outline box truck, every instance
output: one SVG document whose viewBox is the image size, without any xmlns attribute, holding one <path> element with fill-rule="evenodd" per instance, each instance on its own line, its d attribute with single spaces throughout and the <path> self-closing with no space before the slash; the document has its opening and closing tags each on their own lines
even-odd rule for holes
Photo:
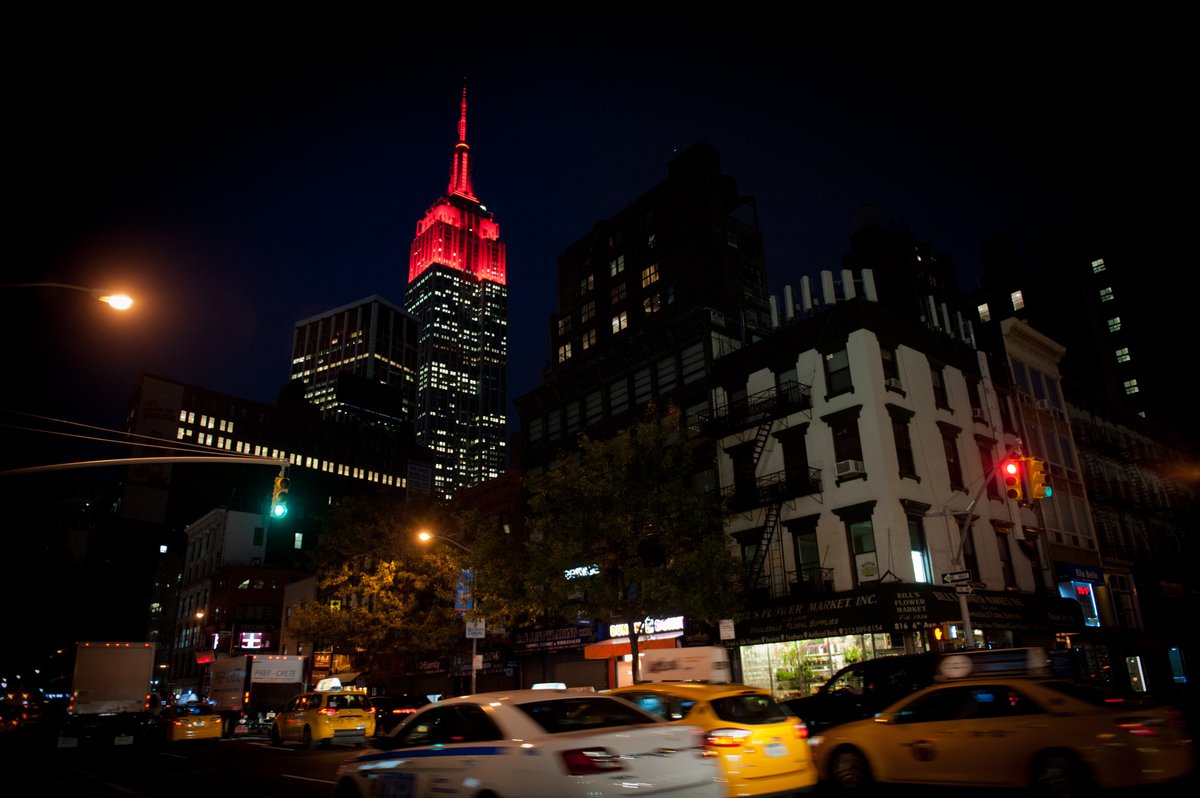
<svg viewBox="0 0 1200 798">
<path fill-rule="evenodd" d="M 151 712 L 157 698 L 151 694 L 157 644 L 149 642 L 81 642 L 77 644 L 71 696 L 66 717 L 58 739 L 59 747 L 77 747 L 82 739 L 102 744 L 129 745 L 148 728 L 153 719 Z"/>
<path fill-rule="evenodd" d="M 293 655 L 244 655 L 215 660 L 210 666 L 210 682 L 208 700 L 223 717 L 225 735 L 245 733 L 265 723 L 292 697 L 304 691 L 305 657 Z"/>
</svg>

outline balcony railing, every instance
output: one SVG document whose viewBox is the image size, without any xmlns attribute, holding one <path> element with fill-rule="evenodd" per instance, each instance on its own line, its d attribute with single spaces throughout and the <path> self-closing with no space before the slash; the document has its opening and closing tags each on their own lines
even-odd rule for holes
<svg viewBox="0 0 1200 798">
<path fill-rule="evenodd" d="M 822 491 L 820 468 L 787 469 L 756 477 L 753 484 L 736 484 L 722 488 L 722 495 L 728 499 L 732 509 L 740 511 L 776 503 L 798 497 L 817 494 Z"/>
<path fill-rule="evenodd" d="M 718 436 L 796 412 L 811 409 L 812 405 L 810 386 L 787 380 L 777 386 L 725 404 L 717 408 L 705 419 L 712 435 Z"/>
</svg>

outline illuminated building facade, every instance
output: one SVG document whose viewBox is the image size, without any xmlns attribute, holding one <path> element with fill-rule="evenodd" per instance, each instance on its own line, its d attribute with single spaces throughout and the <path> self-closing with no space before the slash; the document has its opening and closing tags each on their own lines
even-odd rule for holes
<svg viewBox="0 0 1200 798">
<path fill-rule="evenodd" d="M 395 428 L 412 419 L 416 403 L 417 359 L 417 321 L 397 306 L 378 296 L 372 296 L 298 322 L 294 333 L 291 376 L 294 385 L 302 386 L 304 400 L 317 406 L 327 420 L 352 421 L 363 425 Z"/>
<path fill-rule="evenodd" d="M 466 128 L 466 93 L 464 89 L 448 188 L 429 208 L 419 222 L 411 247 L 405 310 L 419 321 L 417 402 L 415 425 L 417 441 L 433 450 L 434 458 L 434 489 L 436 494 L 450 498 L 457 490 L 499 476 L 506 467 L 507 294 L 504 245 L 497 222 L 477 198 L 472 187 L 470 157 Z"/>
</svg>

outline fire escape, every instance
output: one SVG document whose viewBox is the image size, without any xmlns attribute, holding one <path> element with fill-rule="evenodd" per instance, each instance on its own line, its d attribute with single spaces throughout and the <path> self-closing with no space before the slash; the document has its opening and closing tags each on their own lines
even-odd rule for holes
<svg viewBox="0 0 1200 798">
<path fill-rule="evenodd" d="M 786 470 L 759 476 L 758 467 L 770 439 L 775 422 L 797 412 L 812 411 L 810 387 L 788 380 L 775 387 L 729 403 L 718 408 L 706 422 L 713 437 L 720 438 L 756 427 L 750 463 L 742 464 L 747 473 L 754 475 L 752 486 L 739 479 L 725 491 L 735 511 L 752 511 L 763 507 L 764 518 L 759 539 L 754 544 L 752 557 L 746 562 L 745 584 L 750 591 L 780 594 L 786 589 L 785 560 L 780 533 L 782 508 L 785 502 L 800 496 L 820 494 L 820 470 L 810 468 Z"/>
</svg>

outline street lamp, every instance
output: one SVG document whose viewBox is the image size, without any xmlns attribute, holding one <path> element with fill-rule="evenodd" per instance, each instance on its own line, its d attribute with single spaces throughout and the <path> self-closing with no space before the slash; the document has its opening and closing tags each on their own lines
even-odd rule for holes
<svg viewBox="0 0 1200 798">
<path fill-rule="evenodd" d="M 125 311 L 133 305 L 133 299 L 128 295 L 106 289 L 94 288 L 72 284 L 49 282 L 36 282 L 32 283 L 4 284 L 1 288 L 35 288 L 39 287 L 68 289 L 85 293 L 117 310 Z"/>
<path fill-rule="evenodd" d="M 417 536 L 420 541 L 427 543 L 437 539 L 450 544 L 465 552 L 469 557 L 474 558 L 474 552 L 466 546 L 452 539 L 425 531 L 420 531 Z M 476 668 L 477 637 L 471 636 L 471 672 L 470 693 L 475 694 L 476 688 L 477 666 Z M 475 569 L 471 569 L 470 600 L 470 609 L 474 610 L 476 606 L 477 577 Z"/>
</svg>

